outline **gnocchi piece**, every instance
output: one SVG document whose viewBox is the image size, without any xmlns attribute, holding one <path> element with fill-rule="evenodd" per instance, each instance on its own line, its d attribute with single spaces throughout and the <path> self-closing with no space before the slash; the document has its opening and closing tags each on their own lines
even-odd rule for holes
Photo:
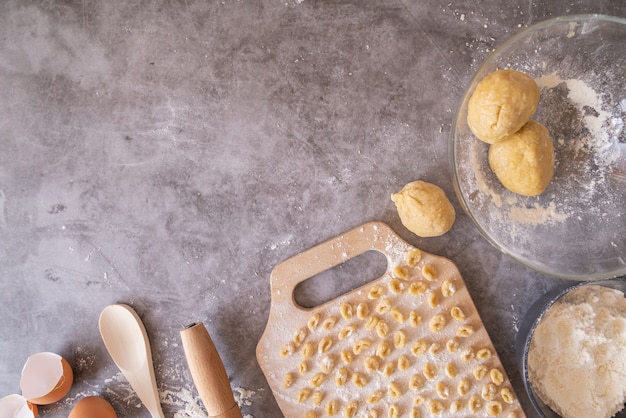
<svg viewBox="0 0 626 418">
<path fill-rule="evenodd" d="M 414 327 L 418 327 L 420 325 L 421 321 L 421 316 L 415 311 L 410 311 L 409 314 L 408 322 L 410 326 Z"/>
<path fill-rule="evenodd" d="M 496 368 L 494 368 L 489 371 L 491 381 L 497 386 L 500 386 L 504 381 L 504 377 L 503 372 Z"/>
<path fill-rule="evenodd" d="M 394 333 L 393 340 L 394 347 L 397 349 L 401 349 L 405 347 L 407 339 L 405 331 L 399 330 Z"/>
<path fill-rule="evenodd" d="M 301 355 L 304 360 L 309 359 L 313 355 L 315 350 L 313 344 L 310 342 L 308 342 L 302 346 Z"/>
<path fill-rule="evenodd" d="M 308 365 L 306 361 L 301 361 L 298 368 L 300 376 L 301 375 L 305 375 L 308 371 Z"/>
<path fill-rule="evenodd" d="M 372 300 L 378 299 L 382 297 L 385 293 L 385 291 L 384 287 L 379 285 L 380 286 L 375 286 L 369 290 L 368 294 L 368 298 Z"/>
<path fill-rule="evenodd" d="M 295 378 L 293 374 L 291 373 L 286 373 L 283 378 L 283 388 L 286 389 L 290 388 L 293 384 L 295 380 Z"/>
<path fill-rule="evenodd" d="M 378 317 L 374 316 L 370 316 L 366 322 L 365 325 L 365 329 L 368 330 L 373 330 L 377 325 L 380 320 Z"/>
<path fill-rule="evenodd" d="M 482 407 L 482 403 L 479 397 L 475 395 L 472 395 L 469 400 L 468 403 L 468 407 L 471 412 L 475 414 L 479 412 L 480 411 Z"/>
<path fill-rule="evenodd" d="M 402 396 L 402 392 L 398 384 L 394 382 L 392 382 L 388 384 L 388 393 L 391 398 L 399 398 Z"/>
<path fill-rule="evenodd" d="M 366 386 L 367 382 L 367 378 L 362 374 L 358 372 L 354 372 L 352 375 L 351 380 L 353 384 L 357 387 L 362 388 Z"/>
<path fill-rule="evenodd" d="M 393 279 L 388 283 L 388 287 L 391 292 L 397 294 L 401 294 L 404 292 L 405 288 L 404 283 L 398 279 Z"/>
<path fill-rule="evenodd" d="M 356 310 L 356 314 L 357 318 L 361 319 L 365 319 L 368 317 L 369 313 L 369 307 L 367 303 L 363 302 L 362 302 L 357 305 Z"/>
<path fill-rule="evenodd" d="M 317 418 L 317 414 L 313 411 L 308 411 L 304 416 L 304 418 Z"/>
<path fill-rule="evenodd" d="M 415 408 L 411 409 L 410 418 L 421 418 L 421 413 L 420 415 L 419 409 Z"/>
<path fill-rule="evenodd" d="M 414 392 L 418 392 L 422 389 L 424 385 L 424 382 L 423 377 L 417 374 L 413 374 L 409 380 L 408 386 L 410 390 Z"/>
<path fill-rule="evenodd" d="M 467 349 L 462 352 L 461 351 L 460 357 L 463 362 L 467 362 L 471 361 L 474 357 L 474 352 L 471 350 L 473 349 Z"/>
<path fill-rule="evenodd" d="M 403 371 L 407 371 L 410 366 L 410 362 L 408 358 L 406 356 L 402 355 L 400 357 L 399 355 L 397 362 L 397 366 L 398 370 Z"/>
<path fill-rule="evenodd" d="M 500 390 L 500 395 L 503 400 L 508 404 L 512 404 L 515 400 L 515 397 L 511 389 L 507 387 L 505 387 Z"/>
<path fill-rule="evenodd" d="M 378 418 L 378 411 L 374 409 L 369 409 L 363 412 L 365 413 L 364 418 Z"/>
<path fill-rule="evenodd" d="M 399 418 L 400 414 L 399 412 L 399 408 L 395 405 L 391 405 L 389 408 L 388 413 L 388 418 Z"/>
<path fill-rule="evenodd" d="M 331 348 L 333 344 L 333 340 L 329 337 L 323 337 L 318 344 L 318 353 L 321 354 L 325 353 Z"/>
<path fill-rule="evenodd" d="M 471 389 L 471 385 L 468 379 L 464 378 L 463 378 L 458 382 L 457 387 L 457 393 L 462 397 L 466 395 L 469 391 Z"/>
<path fill-rule="evenodd" d="M 409 293 L 412 295 L 417 296 L 423 294 L 428 290 L 428 286 L 425 282 L 421 281 L 413 281 L 409 286 Z"/>
<path fill-rule="evenodd" d="M 331 400 L 326 404 L 325 408 L 325 412 L 327 416 L 334 416 L 339 410 L 338 400 Z"/>
<path fill-rule="evenodd" d="M 351 304 L 346 302 L 342 302 L 340 306 L 340 313 L 343 318 L 347 320 L 351 319 L 353 315 L 353 308 Z"/>
<path fill-rule="evenodd" d="M 324 373 L 317 373 L 311 378 L 310 382 L 309 382 L 311 386 L 316 388 L 321 386 L 324 383 L 326 376 Z"/>
<path fill-rule="evenodd" d="M 358 402 L 356 401 L 350 401 L 344 408 L 342 414 L 344 418 L 354 418 L 358 409 Z"/>
<path fill-rule="evenodd" d="M 392 306 L 391 300 L 387 299 L 382 299 L 377 305 L 375 309 L 377 313 L 382 314 L 387 313 L 391 310 Z"/>
<path fill-rule="evenodd" d="M 496 398 L 497 394 L 497 390 L 496 386 L 492 383 L 487 383 L 489 384 L 484 385 L 481 391 L 481 396 L 484 400 L 489 401 L 490 401 Z"/>
<path fill-rule="evenodd" d="M 502 404 L 498 401 L 489 401 L 486 407 L 487 414 L 490 416 L 497 416 L 502 413 L 503 409 L 503 408 Z"/>
<path fill-rule="evenodd" d="M 320 368 L 322 372 L 327 374 L 331 372 L 333 370 L 335 363 L 334 357 L 332 355 L 328 354 L 326 355 L 322 355 L 318 357 L 317 362 L 317 363 Z"/>
<path fill-rule="evenodd" d="M 450 395 L 450 393 L 449 389 L 443 382 L 439 381 L 436 386 L 436 391 L 439 397 L 443 399 L 448 399 Z"/>
<path fill-rule="evenodd" d="M 366 370 L 366 371 L 371 372 L 379 370 L 380 366 L 380 361 L 378 357 L 376 356 L 369 356 L 371 357 L 367 357 L 364 361 L 364 366 Z"/>
<path fill-rule="evenodd" d="M 460 343 L 459 342 L 456 338 L 452 338 L 446 342 L 446 347 L 448 352 L 453 353 L 457 352 L 458 351 L 460 347 Z"/>
<path fill-rule="evenodd" d="M 288 342 L 281 347 L 279 355 L 284 358 L 285 357 L 291 356 L 296 350 L 295 344 L 292 342 Z"/>
<path fill-rule="evenodd" d="M 402 280 L 407 281 L 410 279 L 410 275 L 408 270 L 406 267 L 402 266 L 395 266 L 393 269 L 392 274 L 394 278 L 397 278 Z"/>
<path fill-rule="evenodd" d="M 391 348 L 390 344 L 386 341 L 381 341 L 377 346 L 375 351 L 376 355 L 380 357 L 380 358 L 384 358 L 388 357 L 391 353 Z"/>
<path fill-rule="evenodd" d="M 439 354 L 442 350 L 442 349 L 441 345 L 437 342 L 433 342 L 435 343 L 432 343 L 429 349 L 429 352 L 434 355 L 435 355 Z"/>
<path fill-rule="evenodd" d="M 451 317 L 458 322 L 464 322 L 466 317 L 464 313 L 461 308 L 457 306 L 453 306 L 450 311 Z"/>
<path fill-rule="evenodd" d="M 429 329 L 433 332 L 439 332 L 444 328 L 446 324 L 446 320 L 444 316 L 440 314 L 436 314 L 438 315 L 433 316 L 429 322 Z"/>
<path fill-rule="evenodd" d="M 474 334 L 474 328 L 470 325 L 466 324 L 459 327 L 456 332 L 456 335 L 460 337 L 468 337 Z"/>
<path fill-rule="evenodd" d="M 321 325 L 324 330 L 327 331 L 331 330 L 335 325 L 337 321 L 338 320 L 334 317 L 328 317 L 323 321 Z"/>
<path fill-rule="evenodd" d="M 353 346 L 353 352 L 355 355 L 359 355 L 370 347 L 372 343 L 372 341 L 366 338 L 364 338 L 355 342 Z"/>
<path fill-rule="evenodd" d="M 435 280 L 437 276 L 437 272 L 435 267 L 431 264 L 425 264 L 422 269 L 422 274 L 425 279 L 429 281 L 433 281 Z"/>
<path fill-rule="evenodd" d="M 389 326 L 386 321 L 382 320 L 379 320 L 376 325 L 376 331 L 377 335 L 381 338 L 386 338 L 389 332 Z"/>
<path fill-rule="evenodd" d="M 410 267 L 414 267 L 420 262 L 422 257 L 421 250 L 420 250 L 416 248 L 411 250 L 406 253 L 406 264 Z"/>
<path fill-rule="evenodd" d="M 455 378 L 457 376 L 458 372 L 457 368 L 456 367 L 453 363 L 448 363 L 445 368 L 446 375 L 451 378 Z"/>
<path fill-rule="evenodd" d="M 339 368 L 335 374 L 335 382 L 338 387 L 341 387 L 347 382 L 348 378 L 348 370 L 345 368 Z"/>
<path fill-rule="evenodd" d="M 293 341 L 296 347 L 300 346 L 304 341 L 308 333 L 308 332 L 307 328 L 301 328 L 294 334 Z"/>
<path fill-rule="evenodd" d="M 476 352 L 476 358 L 480 359 L 481 360 L 486 360 L 490 359 L 492 354 L 490 350 L 487 348 L 482 348 Z"/>
<path fill-rule="evenodd" d="M 451 414 L 456 414 L 460 412 L 463 408 L 463 403 L 459 400 L 458 399 L 453 401 L 450 404 L 449 410 Z"/>
<path fill-rule="evenodd" d="M 297 397 L 297 401 L 300 403 L 303 403 L 308 400 L 311 394 L 311 389 L 309 388 L 302 388 L 299 392 Z"/>
<path fill-rule="evenodd" d="M 315 405 L 320 405 L 323 400 L 324 395 L 323 392 L 317 391 L 316 391 L 312 394 L 311 398 L 311 402 Z"/>
<path fill-rule="evenodd" d="M 393 319 L 397 322 L 401 324 L 404 323 L 405 319 L 404 314 L 397 308 L 395 307 L 390 310 L 390 314 Z"/>
<path fill-rule="evenodd" d="M 444 411 L 444 407 L 443 403 L 437 400 L 431 400 L 429 403 L 429 409 L 431 414 L 434 415 L 441 415 Z"/>
<path fill-rule="evenodd" d="M 428 349 L 428 344 L 425 340 L 421 339 L 423 340 L 419 340 L 412 344 L 411 349 L 412 354 L 416 356 L 420 356 L 426 353 Z"/>
<path fill-rule="evenodd" d="M 436 308 L 438 305 L 439 307 L 439 302 L 437 294 L 434 292 L 428 292 L 427 297 L 427 301 L 428 303 L 431 308 Z"/>
<path fill-rule="evenodd" d="M 346 350 L 342 350 L 340 355 L 342 360 L 345 364 L 349 364 L 352 363 L 353 359 L 353 355 L 350 351 Z"/>
<path fill-rule="evenodd" d="M 386 363 L 381 372 L 382 372 L 382 375 L 388 378 L 395 372 L 395 364 L 391 362 L 387 362 L 389 363 Z"/>
<path fill-rule="evenodd" d="M 443 281 L 441 285 L 441 295 L 447 298 L 455 294 L 456 292 L 456 287 L 452 280 L 449 278 Z"/>
<path fill-rule="evenodd" d="M 313 331 L 317 328 L 320 322 L 321 317 L 319 313 L 315 313 L 317 314 L 313 314 L 309 319 L 307 323 L 308 328 Z"/>
<path fill-rule="evenodd" d="M 338 334 L 338 339 L 342 340 L 347 338 L 351 336 L 354 331 L 356 330 L 356 326 L 352 325 L 351 325 L 343 328 Z"/>
<path fill-rule="evenodd" d="M 414 404 L 415 406 L 419 406 L 425 403 L 426 401 L 426 399 L 421 395 L 419 395 L 414 398 Z"/>
<path fill-rule="evenodd" d="M 367 396 L 366 401 L 369 404 L 377 404 L 381 400 L 383 396 L 383 392 L 379 390 L 376 391 Z"/>
<path fill-rule="evenodd" d="M 473 373 L 474 376 L 476 380 L 481 380 L 487 375 L 488 371 L 488 370 L 487 366 L 483 365 L 479 365 L 474 368 Z"/>
<path fill-rule="evenodd" d="M 437 375 L 437 370 L 436 368 L 433 364 L 429 363 L 425 363 L 423 366 L 423 375 L 428 379 L 434 379 Z"/>
</svg>

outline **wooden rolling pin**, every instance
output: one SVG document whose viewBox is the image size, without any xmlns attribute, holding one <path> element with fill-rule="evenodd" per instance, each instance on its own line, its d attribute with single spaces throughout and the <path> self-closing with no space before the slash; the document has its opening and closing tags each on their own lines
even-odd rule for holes
<svg viewBox="0 0 626 418">
<path fill-rule="evenodd" d="M 242 418 L 242 414 L 235 400 L 225 368 L 217 350 L 205 327 L 202 323 L 195 323 L 181 330 L 182 343 L 187 362 L 191 372 L 194 383 L 207 410 L 209 417 L 222 418 Z"/>
</svg>

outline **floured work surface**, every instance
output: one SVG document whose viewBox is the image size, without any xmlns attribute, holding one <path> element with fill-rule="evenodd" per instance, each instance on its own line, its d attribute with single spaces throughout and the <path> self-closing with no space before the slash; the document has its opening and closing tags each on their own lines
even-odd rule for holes
<svg viewBox="0 0 626 418">
<path fill-rule="evenodd" d="M 257 347 L 257 358 L 283 413 L 289 417 L 322 417 L 327 416 L 360 417 L 494 416 L 511 418 L 525 416 L 456 266 L 448 259 L 423 252 L 402 240 L 385 224 L 373 221 L 291 258 L 275 267 L 271 277 L 272 303 L 267 327 Z M 387 257 L 388 268 L 383 276 L 355 290 L 312 309 L 304 309 L 295 303 L 292 292 L 298 283 L 370 250 L 379 251 Z"/>
</svg>

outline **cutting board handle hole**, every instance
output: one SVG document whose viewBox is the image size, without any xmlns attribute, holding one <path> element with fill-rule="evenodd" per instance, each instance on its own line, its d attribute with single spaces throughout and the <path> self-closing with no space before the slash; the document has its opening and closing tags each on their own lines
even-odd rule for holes
<svg viewBox="0 0 626 418">
<path fill-rule="evenodd" d="M 387 270 L 388 264 L 386 256 L 377 250 L 369 250 L 346 261 L 336 266 L 324 271 L 301 282 L 294 288 L 294 301 L 300 306 L 307 309 L 314 308 L 337 298 L 383 276 Z"/>
</svg>

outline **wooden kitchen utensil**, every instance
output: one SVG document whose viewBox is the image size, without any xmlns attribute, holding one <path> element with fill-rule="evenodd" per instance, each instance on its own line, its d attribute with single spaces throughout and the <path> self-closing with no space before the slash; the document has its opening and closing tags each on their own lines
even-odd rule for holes
<svg viewBox="0 0 626 418">
<path fill-rule="evenodd" d="M 257 347 L 257 358 L 284 415 L 289 417 L 338 416 L 390 417 L 399 416 L 477 416 L 524 417 L 522 409 L 458 270 L 450 260 L 421 251 L 405 242 L 386 225 L 372 221 L 280 263 L 271 273 L 271 307 L 267 326 Z M 293 291 L 298 284 L 368 251 L 378 251 L 386 257 L 387 269 L 383 276 L 346 294 L 310 309 L 299 306 L 295 301 Z"/>
<path fill-rule="evenodd" d="M 130 306 L 122 304 L 114 304 L 106 307 L 101 313 L 99 320 L 99 327 L 102 338 L 107 349 L 113 360 L 132 387 L 153 418 L 164 418 L 159 399 L 152 359 L 149 340 L 144 326 L 139 316 Z"/>
<path fill-rule="evenodd" d="M 203 323 L 195 323 L 181 330 L 181 338 L 188 365 L 190 369 L 194 383 L 207 410 L 209 417 L 224 418 L 242 418 L 242 414 L 234 398 L 228 377 L 222 361 L 216 348 Z"/>
</svg>

